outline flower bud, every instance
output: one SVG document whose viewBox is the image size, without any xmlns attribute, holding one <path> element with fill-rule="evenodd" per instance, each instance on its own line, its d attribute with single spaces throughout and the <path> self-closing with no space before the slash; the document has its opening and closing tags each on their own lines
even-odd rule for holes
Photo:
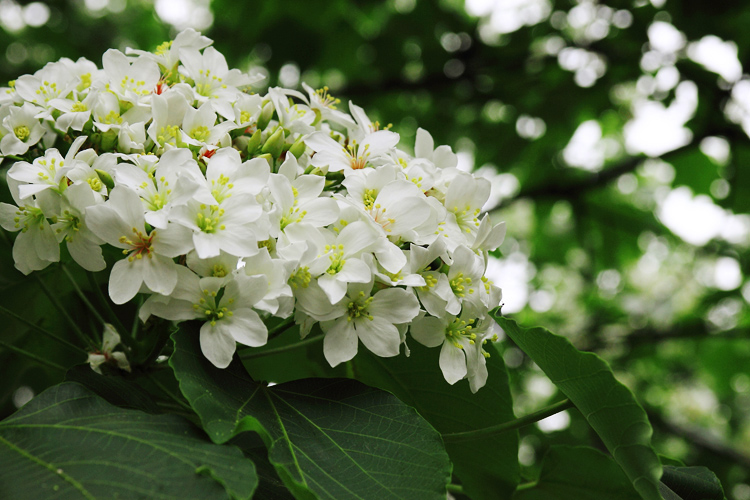
<svg viewBox="0 0 750 500">
<path fill-rule="evenodd" d="M 105 171 L 99 169 L 95 169 L 96 174 L 104 185 L 110 190 L 114 189 L 115 184 L 113 179 L 110 174 Z"/>
<path fill-rule="evenodd" d="M 285 138 L 283 129 L 280 126 L 266 141 L 261 150 L 262 153 L 268 153 L 274 158 L 278 158 L 283 150 Z"/>
<path fill-rule="evenodd" d="M 269 101 L 263 107 L 261 111 L 260 115 L 258 119 L 258 129 L 261 130 L 266 128 L 270 122 L 275 110 L 273 103 Z"/>
<path fill-rule="evenodd" d="M 261 129 L 257 129 L 249 139 L 247 146 L 247 152 L 249 157 L 255 156 L 260 145 L 261 141 Z"/>
<path fill-rule="evenodd" d="M 298 160 L 306 150 L 306 146 L 303 141 L 303 137 L 301 135 L 289 149 L 289 152 L 294 155 Z"/>
</svg>

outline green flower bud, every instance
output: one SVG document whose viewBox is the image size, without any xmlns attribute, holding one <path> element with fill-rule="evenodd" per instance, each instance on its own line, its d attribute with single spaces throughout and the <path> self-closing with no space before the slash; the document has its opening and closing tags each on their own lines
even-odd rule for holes
<svg viewBox="0 0 750 500">
<path fill-rule="evenodd" d="M 261 129 L 255 131 L 248 141 L 247 148 L 248 155 L 252 157 L 256 154 L 261 142 Z"/>
<path fill-rule="evenodd" d="M 306 146 L 304 143 L 301 135 L 289 149 L 289 152 L 294 155 L 298 160 L 306 150 Z"/>
<path fill-rule="evenodd" d="M 278 158 L 281 154 L 283 150 L 284 146 L 285 139 L 284 132 L 282 128 L 278 128 L 266 141 L 261 150 L 262 153 L 268 153 L 274 158 Z"/>
<path fill-rule="evenodd" d="M 105 171 L 99 169 L 95 169 L 96 174 L 104 185 L 110 190 L 114 189 L 115 184 L 113 179 L 110 174 Z"/>
<path fill-rule="evenodd" d="M 258 129 L 261 130 L 266 128 L 270 122 L 273 116 L 275 109 L 272 102 L 268 101 L 263 107 L 258 120 Z"/>
</svg>

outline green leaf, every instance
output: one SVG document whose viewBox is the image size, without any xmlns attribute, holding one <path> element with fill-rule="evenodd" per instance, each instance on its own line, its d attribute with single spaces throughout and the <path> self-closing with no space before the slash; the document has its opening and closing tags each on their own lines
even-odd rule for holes
<svg viewBox="0 0 750 500">
<path fill-rule="evenodd" d="M 545 454 L 539 476 L 532 487 L 517 490 L 513 500 L 600 500 L 639 500 L 639 496 L 622 470 L 611 458 L 595 449 L 587 447 L 553 446 Z"/>
<path fill-rule="evenodd" d="M 66 381 L 78 383 L 86 387 L 113 405 L 123 408 L 135 409 L 154 414 L 161 412 L 149 393 L 133 382 L 117 376 L 101 375 L 95 372 L 87 365 L 79 365 L 70 369 L 66 374 Z"/>
<path fill-rule="evenodd" d="M 352 380 L 340 379 L 309 379 L 270 386 L 252 381 L 237 357 L 227 369 L 216 369 L 202 354 L 197 333 L 191 326 L 185 325 L 173 335 L 175 350 L 170 360 L 183 393 L 201 419 L 204 428 L 215 442 L 222 443 L 239 433 L 250 430 L 258 432 L 268 448 L 268 458 L 285 484 L 297 498 L 422 499 L 444 499 L 450 475 L 450 463 L 438 433 L 411 408 L 392 395 Z"/>
<path fill-rule="evenodd" d="M 108 498 L 129 499 L 173 499 L 178 500 L 216 498 L 250 499 L 258 483 L 253 464 L 236 447 L 216 445 L 208 441 L 200 431 L 180 417 L 172 415 L 149 415 L 139 411 L 117 408 L 77 383 L 66 382 L 48 389 L 13 415 L 0 423 L 0 497 L 9 500 L 28 498 L 85 499 Z"/>
<path fill-rule="evenodd" d="M 724 495 L 722 485 L 714 473 L 705 467 L 682 467 L 664 466 L 664 473 L 661 479 L 660 489 L 665 499 L 670 500 L 724 500 Z"/>
<path fill-rule="evenodd" d="M 502 358 L 490 344 L 484 347 L 492 354 L 487 361 L 488 375 L 487 384 L 475 394 L 471 393 L 468 382 L 464 380 L 451 386 L 446 382 L 439 367 L 439 349 L 429 349 L 416 342 L 410 342 L 410 357 L 380 358 L 362 348 L 352 362 L 356 378 L 370 385 L 392 392 L 406 403 L 415 407 L 424 418 L 443 434 L 475 430 L 513 420 L 514 416 L 508 382 L 508 376 Z M 518 435 L 517 430 L 503 434 L 467 441 L 446 443 L 446 448 L 454 466 L 455 475 L 459 478 L 465 492 L 474 500 L 509 498 L 519 482 L 518 447 Z"/>
<path fill-rule="evenodd" d="M 650 443 L 652 432 L 647 416 L 629 389 L 616 380 L 608 364 L 597 355 L 579 351 L 566 339 L 541 328 L 523 329 L 511 320 L 497 315 L 495 310 L 493 316 L 506 333 L 545 373 L 575 405 L 600 437 L 615 460 L 620 465 L 644 500 L 662 500 L 659 490 L 659 480 L 662 470 L 661 464 Z"/>
</svg>

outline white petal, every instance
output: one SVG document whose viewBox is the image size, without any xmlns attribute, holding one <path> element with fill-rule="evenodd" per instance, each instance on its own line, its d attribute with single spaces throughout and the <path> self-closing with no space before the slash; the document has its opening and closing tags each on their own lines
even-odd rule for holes
<svg viewBox="0 0 750 500">
<path fill-rule="evenodd" d="M 375 354 L 382 357 L 390 357 L 398 355 L 401 341 L 401 337 L 396 327 L 391 323 L 383 318 L 375 317 L 372 320 L 362 317 L 353 321 L 357 335 L 366 347 Z"/>
<path fill-rule="evenodd" d="M 334 322 L 332 326 L 325 332 L 324 343 L 324 354 L 326 359 L 333 368 L 343 362 L 349 361 L 356 355 L 358 348 L 358 338 L 352 323 L 343 318 Z"/>
<path fill-rule="evenodd" d="M 419 314 L 419 304 L 417 299 L 413 292 L 398 288 L 391 288 L 380 291 L 374 295 L 373 300 L 368 309 L 372 315 L 377 317 L 386 318 L 392 323 L 396 324 L 409 322 Z"/>
<path fill-rule="evenodd" d="M 236 342 L 232 336 L 212 326 L 209 322 L 203 324 L 200 330 L 200 342 L 202 351 L 206 358 L 213 364 L 219 368 L 225 368 L 231 363 L 233 355 L 236 349 Z"/>
<path fill-rule="evenodd" d="M 110 274 L 109 287 L 109 294 L 114 303 L 119 304 L 124 304 L 135 296 L 138 292 L 143 281 L 142 277 L 142 273 L 136 260 L 129 262 L 127 257 L 115 263 Z"/>
<path fill-rule="evenodd" d="M 226 326 L 222 325 L 222 329 L 230 333 L 235 340 L 242 344 L 254 347 L 265 345 L 268 338 L 268 332 L 266 326 L 255 311 L 247 308 L 242 308 L 234 310 L 230 322 L 226 322 Z M 225 321 L 223 319 L 217 322 L 217 326 Z"/>
<path fill-rule="evenodd" d="M 439 364 L 445 379 L 451 385 L 464 378 L 467 373 L 466 358 L 463 349 L 458 348 L 449 341 L 445 341 L 440 353 Z"/>
<path fill-rule="evenodd" d="M 168 295 L 172 293 L 177 283 L 178 277 L 176 269 L 177 265 L 170 259 L 162 255 L 152 254 L 153 257 L 142 259 L 143 273 L 143 278 L 146 285 L 151 291 L 164 295 Z"/>
<path fill-rule="evenodd" d="M 79 235 L 75 235 L 72 240 L 67 242 L 67 247 L 72 257 L 80 266 L 89 271 L 95 272 L 100 271 L 106 268 L 106 264 L 102 256 L 102 250 L 100 246 Z"/>
<path fill-rule="evenodd" d="M 436 347 L 445 341 L 445 333 L 444 335 L 445 325 L 438 318 L 432 317 L 425 317 L 416 321 L 411 325 L 410 330 L 412 337 L 419 342 L 428 347 Z"/>
</svg>

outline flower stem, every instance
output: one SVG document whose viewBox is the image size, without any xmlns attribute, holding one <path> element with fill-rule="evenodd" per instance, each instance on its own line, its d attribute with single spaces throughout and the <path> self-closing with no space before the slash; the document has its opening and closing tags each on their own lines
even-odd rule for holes
<svg viewBox="0 0 750 500">
<path fill-rule="evenodd" d="M 154 377 L 152 376 L 147 377 L 165 394 L 176 403 L 176 404 L 192 413 L 193 412 L 192 408 L 188 404 L 181 400 L 174 394 L 163 384 Z"/>
<path fill-rule="evenodd" d="M 463 493 L 464 491 L 462 486 L 461 485 L 453 484 L 448 484 L 446 487 L 447 491 L 455 493 Z"/>
<path fill-rule="evenodd" d="M 249 359 L 262 357 L 292 350 L 318 342 L 323 340 L 324 335 L 319 335 L 295 343 L 270 349 L 262 350 L 258 350 L 258 348 L 248 348 L 239 353 L 240 359 Z"/>
<path fill-rule="evenodd" d="M 268 340 L 271 340 L 290 328 L 295 325 L 293 318 L 287 318 L 280 323 L 272 329 L 268 331 Z"/>
<path fill-rule="evenodd" d="M 87 271 L 90 286 L 95 294 L 100 305 L 106 313 L 110 321 L 115 327 L 120 334 L 122 336 L 127 338 L 127 335 L 122 335 L 129 332 L 120 320 L 112 308 L 109 302 L 102 292 L 93 272 Z"/>
<path fill-rule="evenodd" d="M 54 294 L 38 275 L 34 273 L 33 275 L 39 284 L 43 291 L 50 301 L 58 310 L 74 332 L 85 344 L 91 348 L 95 347 L 91 339 L 85 335 L 78 325 L 67 312 L 64 307 L 55 296 Z"/>
<path fill-rule="evenodd" d="M 36 331 L 43 334 L 48 337 L 73 350 L 86 354 L 86 350 L 69 342 L 46 329 L 30 321 L 8 309 L 0 305 L 0 313 L 15 319 Z"/>
<path fill-rule="evenodd" d="M 10 344 L 0 341 L 0 346 L 10 351 L 15 353 L 26 357 L 43 365 L 60 370 L 64 372 L 68 370 L 66 368 L 58 364 L 38 356 L 35 354 L 25 350 L 19 348 Z"/>
<path fill-rule="evenodd" d="M 85 295 L 82 290 L 78 285 L 75 279 L 66 266 L 62 265 L 61 267 L 66 275 L 73 286 L 76 293 L 82 301 L 86 307 L 90 310 L 93 315 L 103 326 L 106 324 L 106 320 L 103 318 L 99 312 L 88 299 Z"/>
<path fill-rule="evenodd" d="M 543 419 L 575 406 L 568 398 L 547 407 L 520 418 L 497 425 L 475 430 L 455 433 L 442 434 L 444 442 L 456 442 L 467 441 L 480 438 L 486 438 L 495 435 L 514 430 Z"/>
</svg>

